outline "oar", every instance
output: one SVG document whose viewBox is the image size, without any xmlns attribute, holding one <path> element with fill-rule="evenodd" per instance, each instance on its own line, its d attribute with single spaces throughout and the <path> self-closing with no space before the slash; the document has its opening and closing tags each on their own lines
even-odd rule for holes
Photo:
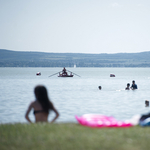
<svg viewBox="0 0 150 150">
<path fill-rule="evenodd" d="M 57 74 L 61 72 L 62 71 L 58 72 L 49 76 L 50 77 Z"/>
<path fill-rule="evenodd" d="M 71 71 L 67 70 L 68 71 L 80 77 L 82 77 L 76 74 Z"/>
</svg>

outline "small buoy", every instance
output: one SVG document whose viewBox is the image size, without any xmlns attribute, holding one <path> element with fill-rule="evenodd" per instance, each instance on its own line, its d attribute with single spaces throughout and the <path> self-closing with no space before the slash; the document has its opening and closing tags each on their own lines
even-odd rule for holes
<svg viewBox="0 0 150 150">
<path fill-rule="evenodd" d="M 41 72 L 37 72 L 36 75 L 39 75 L 37 76 L 41 75 Z"/>
<path fill-rule="evenodd" d="M 149 107 L 149 101 L 147 100 L 145 100 L 145 107 Z"/>
</svg>

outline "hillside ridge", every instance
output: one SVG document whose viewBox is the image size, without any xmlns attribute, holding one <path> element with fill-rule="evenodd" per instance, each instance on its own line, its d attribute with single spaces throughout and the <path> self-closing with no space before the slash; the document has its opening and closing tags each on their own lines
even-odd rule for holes
<svg viewBox="0 0 150 150">
<path fill-rule="evenodd" d="M 121 53 L 109 54 L 105 53 L 97 54 L 75 53 L 54 53 L 42 52 L 22 51 L 15 51 L 3 49 L 0 49 L 0 67 L 65 67 L 73 67 L 75 63 L 77 67 L 150 67 L 150 51 L 137 53 Z"/>
</svg>

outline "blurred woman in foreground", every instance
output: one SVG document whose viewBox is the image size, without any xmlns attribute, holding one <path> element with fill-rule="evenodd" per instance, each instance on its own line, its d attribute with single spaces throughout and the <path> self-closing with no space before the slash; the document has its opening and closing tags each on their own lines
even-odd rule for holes
<svg viewBox="0 0 150 150">
<path fill-rule="evenodd" d="M 36 99 L 35 101 L 31 102 L 31 104 L 30 104 L 26 113 L 25 117 L 31 124 L 32 122 L 29 117 L 29 114 L 32 108 L 34 109 L 35 121 L 38 122 L 48 122 L 48 119 L 49 111 L 52 110 L 54 111 L 56 115 L 52 121 L 51 122 L 51 123 L 55 121 L 58 118 L 59 114 L 57 110 L 55 108 L 50 100 L 49 100 L 46 88 L 44 86 L 40 85 L 38 86 L 36 86 L 34 90 L 35 95 Z"/>
</svg>

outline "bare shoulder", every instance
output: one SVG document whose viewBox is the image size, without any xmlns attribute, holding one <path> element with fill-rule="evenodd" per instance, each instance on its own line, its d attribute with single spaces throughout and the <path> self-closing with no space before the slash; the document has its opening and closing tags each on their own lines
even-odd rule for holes
<svg viewBox="0 0 150 150">
<path fill-rule="evenodd" d="M 36 105 L 36 101 L 32 101 L 29 106 L 32 107 L 35 105 Z"/>
<path fill-rule="evenodd" d="M 41 104 L 36 100 L 32 102 L 31 103 L 31 107 L 35 109 L 36 111 L 38 109 L 39 110 L 43 109 L 42 108 Z"/>
</svg>

